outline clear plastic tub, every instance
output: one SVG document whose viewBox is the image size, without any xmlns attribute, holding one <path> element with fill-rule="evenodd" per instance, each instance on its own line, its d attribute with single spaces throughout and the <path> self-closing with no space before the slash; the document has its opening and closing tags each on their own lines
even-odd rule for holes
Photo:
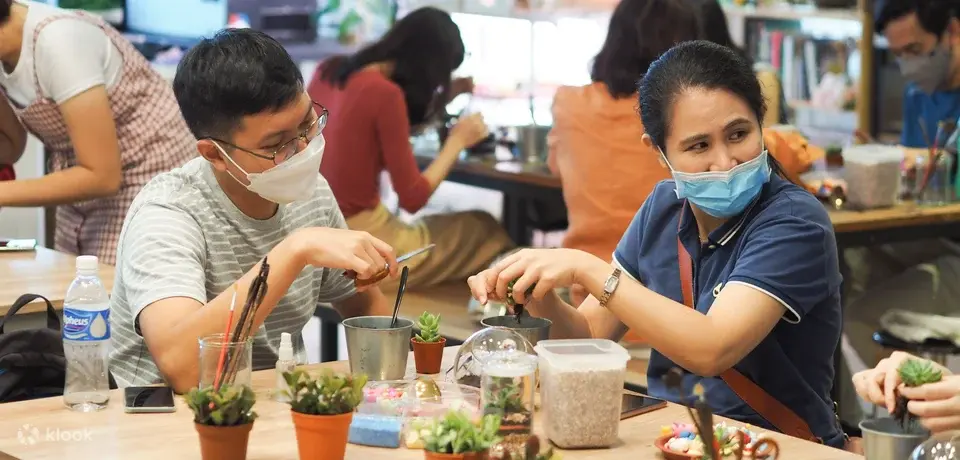
<svg viewBox="0 0 960 460">
<path fill-rule="evenodd" d="M 542 340 L 534 347 L 539 356 L 541 403 L 546 435 L 559 448 L 593 448 L 608 447 L 618 441 L 623 388 L 629 354 L 623 347 L 612 341 L 604 339 L 576 339 L 572 340 Z"/>
<path fill-rule="evenodd" d="M 904 159 L 904 151 L 900 148 L 891 146 L 866 144 L 848 147 L 843 150 L 844 168 L 844 177 L 847 184 L 846 195 L 848 205 L 858 209 L 868 209 L 888 207 L 895 205 L 900 195 L 901 179 L 901 164 Z"/>
<path fill-rule="evenodd" d="M 364 401 L 358 406 L 357 411 L 361 413 L 396 416 L 407 418 L 430 417 L 438 417 L 450 410 L 460 410 L 479 417 L 480 411 L 480 389 L 450 382 L 436 381 L 440 391 L 440 400 L 418 399 L 415 390 L 416 381 L 404 380 L 387 381 L 368 382 L 364 389 Z"/>
</svg>

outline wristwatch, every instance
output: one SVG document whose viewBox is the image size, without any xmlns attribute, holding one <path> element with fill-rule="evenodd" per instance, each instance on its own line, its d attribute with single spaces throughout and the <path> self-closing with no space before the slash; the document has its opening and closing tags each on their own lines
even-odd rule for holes
<svg viewBox="0 0 960 460">
<path fill-rule="evenodd" d="M 619 268 L 615 268 L 612 274 L 608 277 L 604 283 L 604 289 L 599 301 L 600 307 L 606 308 L 607 303 L 618 286 L 622 270 Z"/>
</svg>

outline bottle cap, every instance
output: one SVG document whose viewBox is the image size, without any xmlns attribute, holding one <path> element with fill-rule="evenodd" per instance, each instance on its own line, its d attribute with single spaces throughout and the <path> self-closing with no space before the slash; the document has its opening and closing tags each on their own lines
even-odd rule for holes
<svg viewBox="0 0 960 460">
<path fill-rule="evenodd" d="M 279 348 L 279 360 L 284 361 L 288 361 L 293 360 L 293 351 L 291 334 L 284 331 L 281 335 L 281 340 Z"/>
<path fill-rule="evenodd" d="M 88 255 L 83 255 L 76 258 L 76 269 L 78 273 L 91 273 L 96 274 L 98 267 L 98 259 L 96 256 Z"/>
</svg>

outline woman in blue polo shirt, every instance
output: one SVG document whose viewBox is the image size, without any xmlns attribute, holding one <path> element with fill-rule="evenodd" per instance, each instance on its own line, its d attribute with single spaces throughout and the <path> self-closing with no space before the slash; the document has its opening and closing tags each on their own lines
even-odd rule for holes
<svg viewBox="0 0 960 460">
<path fill-rule="evenodd" d="M 523 304 L 530 297 L 529 312 L 553 320 L 551 335 L 555 338 L 597 337 L 619 340 L 629 328 L 648 340 L 653 350 L 647 372 L 650 395 L 681 403 L 681 395 L 667 389 L 663 378 L 671 368 L 684 368 L 684 401 L 694 383 L 702 383 L 711 406 L 720 415 L 838 447 L 845 443 L 829 397 L 834 375 L 833 358 L 841 333 L 840 277 L 834 233 L 825 209 L 812 195 L 782 177 L 778 163 L 764 149 L 760 122 L 765 110 L 761 89 L 748 62 L 732 50 L 703 40 L 676 45 L 652 64 L 639 86 L 640 113 L 646 132 L 642 141 L 661 153 L 661 163 L 671 170 L 674 180 L 661 182 L 642 206 L 615 251 L 613 265 L 585 252 L 568 249 L 527 249 L 514 254 L 468 280 L 476 300 L 505 299 L 507 282 L 515 279 L 514 298 Z M 592 295 L 577 309 L 556 297 L 554 288 L 582 284 Z"/>
</svg>

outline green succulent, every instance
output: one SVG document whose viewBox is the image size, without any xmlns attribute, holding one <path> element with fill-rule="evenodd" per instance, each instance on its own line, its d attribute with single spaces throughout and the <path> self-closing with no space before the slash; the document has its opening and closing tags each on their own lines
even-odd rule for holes
<svg viewBox="0 0 960 460">
<path fill-rule="evenodd" d="M 202 389 L 192 388 L 184 397 L 186 403 L 194 413 L 194 421 L 199 424 L 217 426 L 233 426 L 251 423 L 258 417 L 252 409 L 256 399 L 255 392 L 246 385 L 236 386 L 222 385 L 219 390 L 209 387 Z"/>
<path fill-rule="evenodd" d="M 479 424 L 473 422 L 466 413 L 458 411 L 450 411 L 442 418 L 429 422 L 422 428 L 421 437 L 424 443 L 424 449 L 431 452 L 453 454 L 482 452 L 487 450 L 501 439 L 497 434 L 499 427 L 499 417 L 492 415 L 487 415 L 481 418 Z"/>
<path fill-rule="evenodd" d="M 290 372 L 284 372 L 283 376 L 288 387 L 284 392 L 289 399 L 289 403 L 293 411 L 310 415 L 338 415 L 353 412 L 358 405 L 363 401 L 363 389 L 368 379 L 366 375 L 353 375 L 341 373 L 336 373 L 327 368 L 320 376 L 313 377 L 301 368 Z"/>
<path fill-rule="evenodd" d="M 507 284 L 506 304 L 512 307 L 518 305 L 513 295 L 514 285 L 519 278 L 511 281 Z M 527 289 L 525 297 L 530 297 L 536 287 L 536 282 Z"/>
<path fill-rule="evenodd" d="M 904 385 L 908 387 L 915 387 L 930 383 L 934 383 L 940 381 L 942 377 L 942 372 L 931 361 L 919 359 L 907 359 L 899 366 L 898 371 L 899 376 Z M 917 421 L 907 409 L 909 400 L 898 393 L 895 399 L 895 406 L 892 415 L 906 431 L 911 432 L 922 430 Z"/>
<path fill-rule="evenodd" d="M 510 413 L 528 411 L 524 405 L 519 385 L 515 383 L 508 377 L 507 381 L 494 390 L 489 390 L 486 397 L 485 409 L 491 409 L 501 413 Z"/>
<path fill-rule="evenodd" d="M 434 315 L 425 311 L 419 316 L 417 326 L 420 332 L 416 336 L 416 340 L 425 343 L 432 343 L 439 342 L 441 338 L 439 333 L 440 315 Z"/>
<path fill-rule="evenodd" d="M 924 384 L 937 382 L 941 380 L 942 374 L 940 370 L 934 366 L 931 361 L 918 359 L 908 359 L 902 363 L 898 369 L 899 376 L 904 385 L 910 387 L 920 386 Z"/>
</svg>

